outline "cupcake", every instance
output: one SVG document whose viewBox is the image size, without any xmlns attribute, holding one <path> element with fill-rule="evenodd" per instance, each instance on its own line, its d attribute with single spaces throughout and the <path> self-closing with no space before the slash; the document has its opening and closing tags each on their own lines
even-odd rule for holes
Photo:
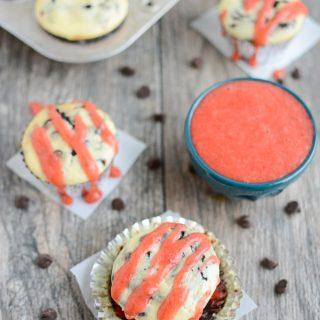
<svg viewBox="0 0 320 320">
<path fill-rule="evenodd" d="M 219 11 L 222 28 L 225 35 L 230 37 L 234 45 L 233 61 L 242 58 L 248 59 L 250 66 L 256 66 L 259 59 L 258 50 L 271 45 L 273 46 L 285 43 L 294 37 L 300 31 L 308 13 L 308 9 L 301 0 L 220 0 L 219 7 Z"/>
<path fill-rule="evenodd" d="M 124 21 L 128 15 L 129 5 L 128 0 L 65 0 L 61 1 L 43 0 L 36 0 L 35 5 L 35 15 L 38 22 L 41 27 L 52 35 L 71 41 L 92 40 L 106 35 L 118 28 Z"/>
<path fill-rule="evenodd" d="M 70 190 L 76 190 L 84 186 L 82 193 L 84 200 L 89 203 L 97 202 L 103 194 L 96 185 L 100 178 L 111 166 L 118 151 L 118 144 L 116 138 L 116 128 L 109 116 L 90 102 L 73 102 L 56 105 L 52 105 L 42 108 L 37 107 L 37 112 L 25 131 L 22 139 L 21 148 L 25 163 L 30 172 L 39 179 L 54 186 L 57 190 L 64 204 L 72 204 L 72 198 L 69 193 Z"/>
<path fill-rule="evenodd" d="M 91 286 L 95 302 L 98 309 L 98 319 L 111 320 L 122 319 L 149 320 L 212 319 L 229 320 L 234 319 L 235 313 L 239 306 L 242 293 L 237 277 L 232 268 L 228 252 L 212 233 L 207 232 L 197 223 L 181 218 L 167 218 L 157 217 L 135 224 L 132 228 L 127 229 L 115 238 L 101 254 L 98 260 L 93 267 L 91 274 Z"/>
</svg>

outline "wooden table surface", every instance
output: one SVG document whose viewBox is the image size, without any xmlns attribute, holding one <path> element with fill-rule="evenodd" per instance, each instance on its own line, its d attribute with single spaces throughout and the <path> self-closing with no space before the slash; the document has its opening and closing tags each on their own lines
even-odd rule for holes
<svg viewBox="0 0 320 320">
<path fill-rule="evenodd" d="M 320 296 L 319 292 L 320 274 L 320 185 L 319 154 L 306 174 L 279 196 L 255 202 L 220 200 L 208 194 L 206 185 L 188 171 L 189 161 L 183 139 L 184 120 L 190 104 L 199 93 L 212 83 L 244 74 L 235 65 L 224 58 L 204 39 L 189 27 L 190 21 L 212 6 L 212 0 L 184 0 L 126 52 L 109 60 L 86 65 L 70 65 L 53 62 L 41 56 L 4 31 L 0 30 L 0 205 L 0 307 L 3 320 L 38 319 L 40 309 L 50 307 L 57 310 L 60 320 L 94 319 L 85 305 L 78 288 L 69 271 L 71 267 L 103 248 L 110 239 L 124 228 L 139 220 L 159 214 L 168 209 L 176 210 L 186 217 L 200 222 L 219 236 L 228 247 L 235 260 L 244 288 L 260 307 L 244 319 L 270 319 L 303 320 L 320 319 Z M 27 106 L 28 101 L 37 100 L 47 103 L 74 99 L 92 99 L 110 113 L 119 127 L 147 143 L 149 148 L 140 158 L 118 188 L 87 221 L 83 221 L 51 201 L 9 171 L 4 164 L 19 148 L 19 142 L 25 126 L 31 118 Z M 302 73 L 300 81 L 287 77 L 286 84 L 298 93 L 311 107 L 319 124 L 320 44 L 289 68 L 298 67 Z M 50 253 L 54 258 L 54 263 L 46 270 L 39 269 L 33 262 L 39 253 Z M 283 208 L 289 200 L 298 200 L 302 209 L 302 213 L 289 217 L 283 213 Z M 265 255 L 279 261 L 279 267 L 273 271 L 263 270 L 258 263 Z M 14 198 L 18 195 L 24 195 L 32 199 L 28 211 L 15 209 Z M 149 99 L 138 100 L 134 93 L 139 86 L 149 84 L 153 92 Z M 288 280 L 288 293 L 278 297 L 274 294 L 274 283 L 283 278 Z M 149 171 L 146 166 L 147 159 L 154 156 L 163 158 L 163 167 L 157 171 Z M 114 197 L 121 197 L 126 202 L 126 209 L 121 213 L 111 210 L 110 203 Z M 244 214 L 249 215 L 253 227 L 245 230 L 236 225 L 234 219 Z M 118 67 L 129 64 L 138 72 L 132 79 L 119 75 Z M 189 68 L 189 61 L 198 55 L 204 58 L 204 66 L 200 71 Z M 308 0 L 312 16 L 320 20 L 319 0 Z M 163 112 L 167 116 L 165 124 L 156 124 L 148 119 L 156 112 Z"/>
</svg>

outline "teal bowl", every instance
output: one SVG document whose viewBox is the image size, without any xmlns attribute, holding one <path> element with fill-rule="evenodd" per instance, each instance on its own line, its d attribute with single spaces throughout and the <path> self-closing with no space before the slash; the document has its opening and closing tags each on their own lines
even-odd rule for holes
<svg viewBox="0 0 320 320">
<path fill-rule="evenodd" d="M 285 188 L 293 182 L 306 170 L 315 154 L 318 140 L 316 125 L 312 113 L 302 99 L 289 89 L 279 84 L 266 80 L 251 78 L 235 78 L 214 84 L 202 93 L 195 101 L 192 105 L 185 122 L 185 138 L 188 151 L 193 166 L 198 175 L 204 179 L 216 193 L 224 195 L 229 198 L 238 199 L 256 200 L 263 197 L 279 195 Z M 201 158 L 197 152 L 192 141 L 190 128 L 193 115 L 195 111 L 201 102 L 208 93 L 226 83 L 234 82 L 236 81 L 257 81 L 269 83 L 286 91 L 294 97 L 305 109 L 312 123 L 314 131 L 312 146 L 308 155 L 304 161 L 296 170 L 280 179 L 263 183 L 247 183 L 234 180 L 220 174 L 209 167 Z"/>
</svg>

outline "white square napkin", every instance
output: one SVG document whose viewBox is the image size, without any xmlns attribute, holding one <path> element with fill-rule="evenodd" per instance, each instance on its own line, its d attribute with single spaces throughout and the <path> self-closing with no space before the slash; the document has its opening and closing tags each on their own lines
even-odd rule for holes
<svg viewBox="0 0 320 320">
<path fill-rule="evenodd" d="M 274 47 L 270 46 L 260 50 L 259 58 L 260 63 L 257 67 L 252 67 L 246 62 L 240 60 L 236 62 L 239 67 L 252 77 L 267 79 L 271 78 L 274 71 L 278 69 L 283 69 L 310 50 L 320 39 L 320 25 L 312 19 L 308 17 L 305 22 L 301 30 L 294 38 L 284 45 Z M 193 21 L 191 25 L 196 30 L 211 42 L 216 48 L 216 49 L 229 59 L 233 55 L 233 47 L 229 38 L 223 36 L 221 28 L 218 10 L 214 8 Z"/>
<path fill-rule="evenodd" d="M 52 187 L 33 176 L 26 167 L 23 161 L 23 157 L 19 152 L 7 162 L 7 166 L 16 174 L 23 179 L 27 181 L 48 197 L 66 208 L 81 218 L 86 219 L 93 213 L 103 200 L 115 189 L 132 166 L 138 157 L 147 146 L 142 142 L 122 131 L 117 130 L 117 138 L 119 142 L 119 152 L 115 160 L 115 165 L 121 169 L 122 175 L 118 178 L 111 178 L 104 176 L 101 179 L 98 184 L 99 187 L 103 193 L 103 196 L 101 200 L 93 204 L 88 204 L 83 200 L 81 196 L 74 198 L 73 204 L 68 206 L 62 204 L 59 197 L 56 192 Z"/>
</svg>

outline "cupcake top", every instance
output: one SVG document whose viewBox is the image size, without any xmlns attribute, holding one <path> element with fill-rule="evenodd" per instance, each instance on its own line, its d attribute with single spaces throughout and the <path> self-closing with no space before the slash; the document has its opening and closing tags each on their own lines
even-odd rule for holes
<svg viewBox="0 0 320 320">
<path fill-rule="evenodd" d="M 220 281 L 219 276 L 219 261 L 214 250 L 212 241 L 206 234 L 192 230 L 182 223 L 165 222 L 148 230 L 142 230 L 131 236 L 117 256 L 113 265 L 111 281 L 111 295 L 113 299 L 122 309 L 127 319 L 169 320 L 188 319 L 199 319 L 205 307 L 215 291 Z"/>
<path fill-rule="evenodd" d="M 58 188 L 62 188 L 66 185 L 75 185 L 84 183 L 89 181 L 94 182 L 98 180 L 100 176 L 111 164 L 117 152 L 118 147 L 115 137 L 116 128 L 114 124 L 108 115 L 93 104 L 89 102 L 75 102 L 71 103 L 66 103 L 55 106 L 52 105 L 44 108 L 34 116 L 24 133 L 21 146 L 25 164 L 34 175 L 43 181 L 53 184 Z"/>
<path fill-rule="evenodd" d="M 251 41 L 257 46 L 262 46 L 270 44 L 279 44 L 289 40 L 300 31 L 308 11 L 307 7 L 299 0 L 221 0 L 219 6 L 220 17 L 223 29 L 231 36 L 236 39 Z"/>
<path fill-rule="evenodd" d="M 60 0 L 55 1 L 49 0 L 36 0 L 35 7 L 35 14 L 38 22 L 45 30 L 54 35 L 72 41 L 87 40 L 96 38 L 104 35 L 116 29 L 124 20 L 128 13 L 128 0 Z"/>
</svg>

